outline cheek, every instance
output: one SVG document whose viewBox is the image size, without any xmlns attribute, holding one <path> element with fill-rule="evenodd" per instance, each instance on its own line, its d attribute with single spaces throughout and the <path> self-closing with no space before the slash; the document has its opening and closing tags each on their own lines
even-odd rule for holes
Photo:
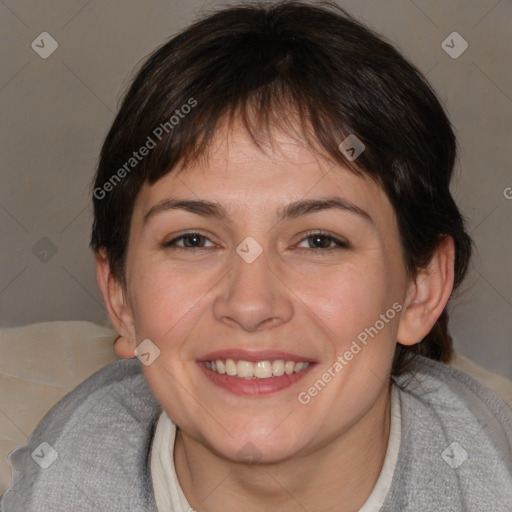
<svg viewBox="0 0 512 512">
<path fill-rule="evenodd" d="M 314 279 L 303 280 L 300 284 L 300 296 L 308 306 L 323 323 L 328 333 L 335 339 L 337 344 L 344 345 L 351 342 L 362 330 L 374 324 L 382 313 L 392 306 L 395 295 L 392 284 L 390 274 L 382 265 L 364 265 L 350 264 L 334 271 L 330 270 L 323 275 L 317 274 Z"/>
<path fill-rule="evenodd" d="M 185 274 L 163 265 L 145 264 L 141 262 L 131 280 L 131 294 L 133 302 L 135 322 L 139 334 L 163 342 L 169 338 L 179 336 L 179 332 L 189 325 L 202 298 L 211 287 L 209 277 L 197 272 L 194 277 Z"/>
</svg>

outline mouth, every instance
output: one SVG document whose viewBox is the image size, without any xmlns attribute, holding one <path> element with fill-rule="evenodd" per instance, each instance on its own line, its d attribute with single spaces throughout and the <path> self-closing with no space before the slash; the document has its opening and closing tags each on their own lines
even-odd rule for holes
<svg viewBox="0 0 512 512">
<path fill-rule="evenodd" d="M 261 395 L 276 392 L 292 386 L 306 375 L 317 362 L 298 356 L 274 351 L 253 353 L 241 351 L 227 351 L 223 351 L 206 355 L 202 360 L 197 362 L 206 377 L 214 384 L 232 393 L 239 395 Z"/>
<path fill-rule="evenodd" d="M 224 359 L 226 360 L 217 359 L 217 360 L 207 361 L 203 362 L 206 368 L 218 374 L 245 379 L 265 379 L 302 372 L 309 367 L 310 362 L 298 362 L 291 360 L 286 361 L 281 359 L 271 361 L 267 360 L 255 362 L 242 360 Z"/>
</svg>

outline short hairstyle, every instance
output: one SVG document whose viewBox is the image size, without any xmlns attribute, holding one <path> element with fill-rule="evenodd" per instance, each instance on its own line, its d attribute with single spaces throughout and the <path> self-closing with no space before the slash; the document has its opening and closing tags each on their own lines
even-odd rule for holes
<svg viewBox="0 0 512 512">
<path fill-rule="evenodd" d="M 144 183 L 153 184 L 165 175 L 206 155 L 219 120 L 241 118 L 248 132 L 259 147 L 255 134 L 265 133 L 270 141 L 275 127 L 287 128 L 294 119 L 310 147 L 359 175 L 365 175 L 376 181 L 386 194 L 396 214 L 407 275 L 414 277 L 418 270 L 426 267 L 443 237 L 450 235 L 455 243 L 454 291 L 466 275 L 473 244 L 449 189 L 457 153 L 456 140 L 447 115 L 425 77 L 389 43 L 334 3 L 285 1 L 270 4 L 262 2 L 240 4 L 207 14 L 154 51 L 145 61 L 131 83 L 102 147 L 93 187 L 94 220 L 90 245 L 95 252 L 105 248 L 113 276 L 125 286 L 125 263 L 131 218 L 136 197 Z M 391 373 L 399 376 L 416 353 L 448 363 L 453 351 L 453 344 L 447 328 L 448 316 L 446 309 L 421 343 L 408 347 L 397 344 Z M 366 147 L 354 162 L 339 147 L 348 135 L 355 135 Z"/>
</svg>

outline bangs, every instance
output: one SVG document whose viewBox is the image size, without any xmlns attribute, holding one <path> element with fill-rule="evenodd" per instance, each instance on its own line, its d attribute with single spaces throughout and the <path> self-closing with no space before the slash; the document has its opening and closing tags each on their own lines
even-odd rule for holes
<svg viewBox="0 0 512 512">
<path fill-rule="evenodd" d="M 140 170 L 140 179 L 152 184 L 171 171 L 177 173 L 197 161 L 207 161 L 214 137 L 220 130 L 220 126 L 225 124 L 230 131 L 238 120 L 261 152 L 267 142 L 274 147 L 274 133 L 279 132 L 285 133 L 298 142 L 307 146 L 320 157 L 334 164 L 341 165 L 359 174 L 366 172 L 371 174 L 371 150 L 368 140 L 341 115 L 339 98 L 330 103 L 333 93 L 308 83 L 308 78 L 292 67 L 293 58 L 281 59 L 275 56 L 276 62 L 262 64 L 255 70 L 253 61 L 247 65 L 247 69 L 231 70 L 231 76 L 219 72 L 220 78 L 214 86 L 206 87 L 211 78 L 209 74 L 196 78 L 193 93 L 191 86 L 185 89 L 192 96 L 178 98 L 170 105 L 158 126 L 163 126 L 192 98 L 197 103 L 192 112 L 180 118 L 179 123 L 170 130 L 159 131 L 161 140 L 156 140 L 156 146 L 145 160 Z M 366 154 L 361 154 L 356 164 L 339 145 L 350 135 L 355 136 L 364 145 Z M 312 69 L 310 75 L 318 77 L 319 71 Z M 256 82 L 252 73 L 260 77 Z M 139 140 L 133 145 L 138 148 Z M 154 113 L 147 118 L 155 118 Z"/>
</svg>

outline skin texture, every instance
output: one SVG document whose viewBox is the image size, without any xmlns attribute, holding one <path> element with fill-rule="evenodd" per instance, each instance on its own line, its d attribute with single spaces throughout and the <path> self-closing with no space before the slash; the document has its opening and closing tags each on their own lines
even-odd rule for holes
<svg viewBox="0 0 512 512">
<path fill-rule="evenodd" d="M 374 182 L 326 161 L 296 138 L 276 130 L 273 146 L 266 143 L 261 151 L 237 121 L 231 130 L 221 124 L 208 157 L 140 189 L 131 222 L 126 271 L 127 290 L 113 279 L 103 250 L 96 254 L 98 282 L 113 325 L 120 336 L 114 348 L 120 357 L 134 357 L 134 348 L 148 338 L 161 350 L 158 358 L 143 370 L 148 384 L 170 418 L 179 426 L 174 457 L 179 482 L 190 504 L 200 511 L 259 510 L 272 502 L 280 511 L 358 510 L 370 495 L 382 467 L 389 436 L 391 363 L 397 340 L 404 345 L 416 344 L 429 332 L 447 302 L 453 286 L 453 241 L 446 236 L 429 266 L 410 280 L 406 274 L 394 211 L 383 190 Z M 237 396 L 211 383 L 200 370 L 196 361 L 212 350 L 232 348 L 255 351 L 275 348 L 318 362 L 299 382 L 284 390 L 261 396 Z M 350 346 L 357 335 L 376 322 L 396 302 L 404 308 L 306 405 L 300 403 L 296 395 L 308 389 Z M 341 196 L 369 214 L 372 222 L 350 211 L 329 209 L 278 222 L 277 210 L 296 200 Z M 167 210 L 151 216 L 145 224 L 143 217 L 158 201 L 171 197 L 220 202 L 230 215 L 224 221 L 181 210 Z M 162 245 L 186 231 L 198 232 L 207 238 L 195 242 L 204 248 L 175 250 Z M 234 249 L 249 235 L 264 249 L 252 264 L 243 260 Z M 346 249 L 327 239 L 319 250 L 307 235 L 320 230 L 349 244 Z M 250 442 L 257 464 L 251 466 L 240 461 L 239 451 Z"/>
</svg>

